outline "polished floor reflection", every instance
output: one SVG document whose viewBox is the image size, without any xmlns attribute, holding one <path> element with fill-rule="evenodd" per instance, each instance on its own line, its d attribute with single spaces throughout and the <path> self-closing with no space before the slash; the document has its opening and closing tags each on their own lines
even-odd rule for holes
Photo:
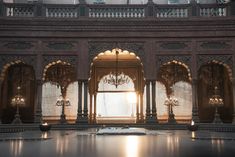
<svg viewBox="0 0 235 157">
<path fill-rule="evenodd" d="M 85 131 L 51 131 L 47 133 L 42 133 L 38 131 L 31 131 L 19 133 L 0 133 L 0 157 L 26 157 L 30 156 L 39 157 L 44 157 L 48 156 L 53 157 L 205 157 L 234 157 L 235 151 L 235 133 L 210 132 L 206 131 L 191 132 L 187 131 L 147 131 L 147 135 L 142 135 L 138 136 L 132 135 L 96 135 L 94 130 L 89 130 Z"/>
</svg>

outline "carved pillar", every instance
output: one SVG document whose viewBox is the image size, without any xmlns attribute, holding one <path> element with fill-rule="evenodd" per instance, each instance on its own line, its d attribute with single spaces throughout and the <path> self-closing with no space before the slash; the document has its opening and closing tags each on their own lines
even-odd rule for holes
<svg viewBox="0 0 235 157">
<path fill-rule="evenodd" d="M 235 124 L 235 78 L 233 78 L 232 83 L 233 87 L 232 85 L 233 91 L 233 124 Z"/>
<path fill-rule="evenodd" d="M 141 92 L 139 95 L 140 100 L 139 105 L 140 103 L 139 107 L 140 105 L 140 121 L 141 123 L 144 122 L 143 109 L 143 95 Z"/>
<path fill-rule="evenodd" d="M 88 81 L 86 81 L 88 80 L 84 81 L 84 118 L 87 119 L 88 117 L 88 109 L 87 102 L 88 88 Z"/>
<path fill-rule="evenodd" d="M 138 124 L 140 119 L 138 118 L 140 118 L 139 115 L 139 93 L 137 91 L 137 97 L 136 110 L 136 121 Z"/>
<path fill-rule="evenodd" d="M 197 91 L 198 93 L 197 86 L 197 81 L 198 83 L 197 79 L 193 78 L 195 79 L 192 79 L 192 120 L 197 123 L 198 123 L 200 122 L 198 114 L 198 100 Z"/>
<path fill-rule="evenodd" d="M 90 100 L 89 104 L 90 102 L 89 113 L 89 122 L 92 123 L 92 106 L 93 100 L 92 102 L 93 98 L 92 100 L 93 95 L 90 95 Z"/>
<path fill-rule="evenodd" d="M 82 118 L 82 81 L 78 81 L 78 103 L 77 116 L 76 123 L 79 123 Z"/>
<path fill-rule="evenodd" d="M 0 80 L 0 105 L 2 105 L 2 82 L 4 81 Z M 2 124 L 1 117 L 2 119 L 2 106 L 0 106 L 0 124 Z"/>
<path fill-rule="evenodd" d="M 93 119 L 93 123 L 96 123 L 96 103 L 97 93 L 95 93 L 94 98 L 94 110 Z"/>
<path fill-rule="evenodd" d="M 42 89 L 43 81 L 41 80 L 36 80 L 36 92 L 35 99 L 36 97 L 35 105 L 35 109 L 34 122 L 37 123 L 41 123 L 42 121 Z"/>
<path fill-rule="evenodd" d="M 152 116 L 151 116 L 153 120 L 153 121 L 158 123 L 157 115 L 156 102 L 156 82 L 154 79 L 152 82 Z"/>
<path fill-rule="evenodd" d="M 150 119 L 150 82 L 148 79 L 146 82 L 146 122 L 148 123 Z"/>
</svg>

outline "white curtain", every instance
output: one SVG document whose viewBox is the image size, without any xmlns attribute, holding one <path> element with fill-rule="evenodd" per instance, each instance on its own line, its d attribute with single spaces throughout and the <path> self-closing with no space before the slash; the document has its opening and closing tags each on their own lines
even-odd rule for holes
<svg viewBox="0 0 235 157">
<path fill-rule="evenodd" d="M 187 118 L 191 118 L 192 112 L 192 91 L 191 84 L 184 82 L 180 81 L 182 82 L 177 82 L 173 87 L 173 96 L 178 99 L 179 103 L 179 106 L 175 106 L 173 109 L 174 113 L 176 117 Z M 164 104 L 166 98 L 167 98 L 166 94 L 166 90 L 165 86 L 161 83 L 160 82 L 156 82 L 156 100 L 157 112 L 158 116 L 166 118 L 168 115 L 167 105 L 166 107 Z"/>
<path fill-rule="evenodd" d="M 135 92 L 101 92 L 97 94 L 97 116 L 100 117 L 108 117 L 112 116 L 112 117 L 116 116 L 120 117 L 125 116 L 135 116 L 136 114 L 136 96 Z M 102 78 L 99 84 L 99 91 L 134 91 L 134 84 L 130 78 L 129 77 L 130 82 L 126 84 L 120 85 L 119 85 L 117 89 L 114 85 L 111 85 L 104 82 Z"/>
<path fill-rule="evenodd" d="M 61 89 L 55 85 L 48 82 L 43 84 L 42 97 L 42 114 L 44 118 L 52 118 L 52 119 L 56 118 L 58 119 L 61 114 L 61 111 L 62 107 L 60 106 L 56 106 L 56 102 L 59 97 L 61 94 Z M 65 113 L 68 119 L 75 119 L 76 117 L 77 112 L 78 96 L 78 84 L 76 81 L 68 86 L 67 93 L 67 99 L 69 99 L 71 106 L 66 106 L 65 109 Z"/>
</svg>

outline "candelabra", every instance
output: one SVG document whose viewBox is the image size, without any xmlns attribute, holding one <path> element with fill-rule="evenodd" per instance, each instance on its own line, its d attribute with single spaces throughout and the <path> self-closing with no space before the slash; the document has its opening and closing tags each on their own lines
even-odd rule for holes
<svg viewBox="0 0 235 157">
<path fill-rule="evenodd" d="M 70 106 L 71 105 L 69 100 L 64 98 L 61 96 L 57 99 L 56 106 L 61 106 L 62 108 L 60 119 L 60 123 L 66 123 L 67 122 L 66 119 L 65 110 L 65 106 Z"/>
<path fill-rule="evenodd" d="M 168 99 L 167 97 L 164 103 L 164 105 L 168 106 L 168 123 L 175 123 L 176 122 L 174 113 L 173 112 L 173 107 L 175 106 L 179 106 L 179 103 L 177 98 L 173 97 L 169 97 Z"/>
<path fill-rule="evenodd" d="M 216 109 L 215 110 L 215 111 L 213 123 L 222 123 L 220 116 L 218 112 L 218 107 L 222 107 L 224 103 L 222 98 L 221 97 L 218 93 L 218 88 L 216 85 L 214 89 L 214 93 L 209 99 L 209 104 Z"/>
<path fill-rule="evenodd" d="M 15 117 L 12 123 L 15 124 L 21 124 L 22 122 L 20 118 L 19 107 L 21 107 L 25 106 L 25 98 L 20 94 L 20 90 L 21 88 L 19 85 L 17 88 L 17 94 L 11 99 L 11 103 L 13 107 L 16 107 L 16 110 Z"/>
</svg>

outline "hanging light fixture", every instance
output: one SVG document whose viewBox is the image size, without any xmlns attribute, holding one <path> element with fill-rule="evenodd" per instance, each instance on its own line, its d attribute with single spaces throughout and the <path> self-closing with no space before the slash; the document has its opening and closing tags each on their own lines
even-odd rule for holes
<svg viewBox="0 0 235 157">
<path fill-rule="evenodd" d="M 103 80 L 103 82 L 111 85 L 115 85 L 116 89 L 119 85 L 128 84 L 130 81 L 129 77 L 122 72 L 119 72 L 118 65 L 118 57 L 119 53 L 118 49 L 115 49 L 115 57 L 116 55 L 115 64 L 115 73 L 111 72 L 107 75 L 109 76 L 105 76 Z"/>
</svg>

